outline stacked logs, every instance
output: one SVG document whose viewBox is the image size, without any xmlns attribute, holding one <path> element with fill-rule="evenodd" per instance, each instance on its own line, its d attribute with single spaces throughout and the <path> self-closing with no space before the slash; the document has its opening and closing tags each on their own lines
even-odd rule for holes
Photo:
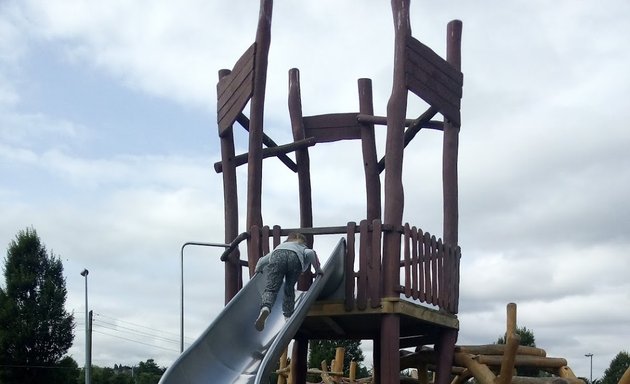
<svg viewBox="0 0 630 384">
<path fill-rule="evenodd" d="M 516 331 L 516 304 L 510 303 L 507 307 L 507 317 L 506 344 L 499 344 L 468 346 L 456 346 L 454 356 L 452 372 L 454 378 L 451 384 L 462 384 L 472 378 L 480 384 L 585 384 L 582 380 L 578 379 L 573 372 L 567 365 L 567 359 L 547 357 L 544 349 L 519 345 L 520 339 Z M 435 361 L 435 352 L 431 349 L 425 348 L 413 353 L 401 351 L 401 369 L 415 368 L 419 369 L 418 384 L 429 384 L 429 372 Z M 514 375 L 517 367 L 535 368 L 550 373 L 551 377 L 523 377 Z"/>
</svg>

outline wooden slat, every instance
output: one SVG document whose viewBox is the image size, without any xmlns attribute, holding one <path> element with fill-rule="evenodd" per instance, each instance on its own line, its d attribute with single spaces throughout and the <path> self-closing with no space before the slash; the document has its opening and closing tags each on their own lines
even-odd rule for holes
<svg viewBox="0 0 630 384">
<path fill-rule="evenodd" d="M 420 290 L 422 286 L 421 280 L 422 276 L 421 270 L 419 270 L 421 264 L 419 263 L 418 256 L 418 230 L 414 225 L 411 229 L 412 255 L 412 276 L 413 284 L 412 286 L 413 298 L 417 300 L 419 297 Z"/>
<path fill-rule="evenodd" d="M 463 74 L 452 66 L 429 48 L 409 35 L 406 46 L 406 81 L 408 89 L 436 108 L 446 117 L 454 123 L 460 125 L 460 101 L 462 94 Z"/>
<path fill-rule="evenodd" d="M 235 65 L 230 75 L 221 79 L 217 87 L 217 120 L 219 128 L 219 136 L 222 136 L 224 131 L 230 127 L 236 120 L 238 114 L 242 112 L 250 98 L 252 97 L 254 88 L 254 75 L 256 48 L 256 42 L 249 47 L 249 48 L 239 59 Z"/>
<path fill-rule="evenodd" d="M 369 292 L 371 303 L 371 307 L 375 308 L 380 306 L 381 292 L 381 248 L 381 224 L 380 220 L 376 219 L 372 221 L 372 246 L 370 258 L 371 258 L 371 266 L 369 269 L 369 275 L 368 280 Z"/>
<path fill-rule="evenodd" d="M 250 236 L 248 240 L 248 263 L 249 267 L 250 277 L 254 275 L 256 265 L 260 256 L 260 243 L 261 239 L 260 230 L 257 225 L 252 225 L 250 231 Z"/>
<path fill-rule="evenodd" d="M 437 257 L 437 268 L 438 276 L 437 274 L 438 290 L 438 305 L 441 309 L 446 307 L 446 298 L 447 290 L 445 286 L 445 256 L 444 247 L 441 239 L 438 239 L 436 247 L 438 252 Z"/>
<path fill-rule="evenodd" d="M 367 306 L 367 289 L 368 281 L 367 283 L 368 271 L 368 257 L 367 250 L 369 241 L 368 224 L 367 220 L 362 220 L 360 223 L 360 235 L 359 258 L 359 275 L 357 278 L 357 308 L 360 310 L 364 310 Z"/>
<path fill-rule="evenodd" d="M 281 242 L 281 227 L 278 225 L 274 225 L 273 228 L 273 248 L 277 247 Z"/>
<path fill-rule="evenodd" d="M 265 225 L 262 229 L 262 255 L 267 255 L 270 251 L 269 241 L 270 237 L 270 230 L 269 226 Z"/>
<path fill-rule="evenodd" d="M 425 232 L 422 239 L 423 247 L 423 261 L 424 277 L 424 302 L 430 303 L 432 299 L 431 286 L 431 249 L 430 234 L 427 232 Z"/>
<path fill-rule="evenodd" d="M 356 222 L 349 222 L 347 226 L 346 238 L 347 244 L 347 251 L 345 263 L 345 302 L 344 302 L 346 311 L 349 311 L 353 309 L 355 302 L 355 274 L 354 270 L 355 254 L 355 242 Z"/>
<path fill-rule="evenodd" d="M 303 119 L 305 130 L 307 136 L 317 138 L 317 142 L 331 142 L 340 140 L 361 139 L 361 126 L 358 122 L 357 117 L 358 113 L 338 113 L 336 114 L 328 114 L 311 116 L 307 116 Z"/>
<path fill-rule="evenodd" d="M 404 279 L 405 295 L 408 299 L 412 294 L 412 277 L 411 270 L 412 266 L 411 259 L 410 234 L 410 230 L 409 225 L 407 222 L 404 226 L 403 248 L 404 262 Z"/>
<path fill-rule="evenodd" d="M 436 238 L 433 234 L 431 237 L 431 245 L 430 243 L 431 251 L 431 304 L 438 305 L 438 294 L 437 285 L 438 281 L 437 276 L 437 257 L 438 255 Z"/>
</svg>

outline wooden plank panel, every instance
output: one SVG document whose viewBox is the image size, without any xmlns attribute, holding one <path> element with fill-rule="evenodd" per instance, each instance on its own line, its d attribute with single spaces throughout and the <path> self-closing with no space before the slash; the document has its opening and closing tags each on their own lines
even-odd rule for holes
<svg viewBox="0 0 630 384">
<path fill-rule="evenodd" d="M 307 116 L 303 118 L 306 135 L 310 137 L 316 137 L 318 142 L 331 142 L 341 140 L 361 139 L 361 126 L 358 122 L 357 117 L 358 113 L 337 113 L 335 114 L 330 114 Z"/>
<path fill-rule="evenodd" d="M 413 37 L 408 35 L 406 45 L 408 49 L 408 54 L 411 52 L 416 55 L 424 58 L 428 62 L 452 81 L 461 87 L 463 84 L 463 74 L 432 50 L 432 49 Z"/>
<path fill-rule="evenodd" d="M 408 89 L 434 107 L 447 118 L 452 120 L 453 123 L 457 122 L 458 126 L 460 123 L 460 103 L 459 98 L 454 105 L 454 101 L 444 97 L 432 88 L 430 80 L 422 81 L 429 78 L 426 77 L 420 78 L 418 73 L 412 74 L 408 72 L 406 80 Z"/>
<path fill-rule="evenodd" d="M 410 36 L 407 40 L 406 51 L 406 81 L 408 89 L 436 108 L 446 117 L 459 125 L 460 123 L 459 111 L 462 94 L 463 74 L 422 43 Z"/>
<path fill-rule="evenodd" d="M 221 136 L 226 129 L 233 124 L 237 117 L 242 111 L 253 94 L 254 86 L 254 72 L 256 44 L 254 43 L 241 57 L 235 65 L 230 75 L 222 78 L 217 87 L 217 120 L 219 127 L 219 135 Z"/>
<path fill-rule="evenodd" d="M 346 311 L 352 310 L 355 304 L 355 273 L 354 269 L 355 255 L 355 242 L 356 222 L 349 222 L 347 226 L 346 240 L 347 244 L 347 251 L 345 263 L 345 268 L 346 272 L 345 279 L 345 301 L 344 303 Z"/>
</svg>

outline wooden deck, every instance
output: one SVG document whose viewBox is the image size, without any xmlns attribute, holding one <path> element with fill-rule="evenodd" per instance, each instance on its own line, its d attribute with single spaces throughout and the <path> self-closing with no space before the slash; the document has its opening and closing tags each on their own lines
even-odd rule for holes
<svg viewBox="0 0 630 384">
<path fill-rule="evenodd" d="M 309 339 L 330 339 L 334 337 L 340 339 L 377 339 L 380 333 L 381 317 L 386 314 L 400 314 L 400 347 L 403 348 L 434 343 L 440 334 L 442 329 L 459 329 L 459 321 L 457 316 L 438 310 L 430 308 L 402 299 L 383 298 L 379 306 L 372 308 L 371 304 L 365 310 L 358 310 L 356 307 L 347 312 L 342 301 L 324 301 L 316 302 L 311 308 L 298 334 Z"/>
</svg>

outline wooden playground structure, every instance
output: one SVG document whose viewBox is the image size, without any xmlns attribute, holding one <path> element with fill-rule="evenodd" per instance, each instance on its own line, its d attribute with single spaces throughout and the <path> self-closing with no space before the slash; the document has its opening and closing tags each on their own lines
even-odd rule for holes
<svg viewBox="0 0 630 384">
<path fill-rule="evenodd" d="M 222 160 L 215 164 L 215 171 L 222 173 L 224 191 L 225 225 L 225 242 L 231 244 L 221 258 L 225 263 L 225 298 L 226 304 L 243 285 L 242 270 L 245 265 L 252 277 L 257 260 L 291 231 L 298 230 L 306 235 L 312 247 L 318 235 L 344 234 L 347 244 L 344 287 L 337 299 L 315 303 L 294 339 L 291 357 L 291 383 L 306 383 L 308 339 L 367 339 L 373 341 L 374 383 L 398 383 L 400 378 L 399 348 L 435 346 L 436 384 L 449 383 L 458 330 L 459 272 L 457 162 L 463 76 L 460 70 L 462 22 L 455 20 L 447 25 L 447 51 L 445 60 L 411 35 L 409 0 L 392 0 L 395 47 L 392 91 L 387 106 L 387 116 L 374 116 L 371 79 L 358 79 L 358 112 L 303 116 L 298 69 L 289 70 L 288 108 L 294 142 L 279 145 L 263 131 L 263 118 L 273 0 L 261 0 L 255 41 L 237 61 L 231 70 L 220 70 L 217 88 L 217 118 Z M 366 197 L 366 217 L 358 223 L 350 222 L 324 227 L 314 227 L 311 185 L 309 151 L 317 149 L 317 144 L 335 142 L 340 140 L 360 140 L 364 168 Z M 402 174 L 404 149 L 423 128 L 438 131 L 443 135 L 442 172 L 443 186 L 443 236 L 439 238 L 410 223 L 403 223 L 404 196 Z M 297 175 L 300 228 L 288 228 L 264 223 L 261 208 L 263 158 L 276 157 Z M 236 167 L 247 164 L 246 219 L 244 232 L 239 230 Z M 430 106 L 417 118 L 407 119 L 407 98 L 410 91 Z M 234 132 L 235 123 L 248 130 L 248 152 L 235 155 Z M 379 160 L 376 150 L 375 127 L 385 125 L 386 129 L 385 155 Z M 241 260 L 237 245 L 247 240 L 247 260 Z M 309 273 L 300 280 L 298 288 L 306 291 L 312 278 Z M 384 197 L 380 196 L 382 172 Z M 249 117 L 243 112 L 249 103 Z M 360 268 L 355 271 L 355 258 Z M 294 153 L 295 161 L 287 155 Z M 442 120 L 434 119 L 440 113 Z"/>
<path fill-rule="evenodd" d="M 458 154 L 463 76 L 461 69 L 461 44 L 462 24 L 458 19 L 448 23 L 446 34 L 446 60 L 411 35 L 410 0 L 391 0 L 394 30 L 393 84 L 385 116 L 374 115 L 371 79 L 358 79 L 358 111 L 303 116 L 299 70 L 294 68 L 288 71 L 288 108 L 293 141 L 280 146 L 265 133 L 263 119 L 273 0 L 261 0 L 255 42 L 243 53 L 231 70 L 221 69 L 217 86 L 217 119 L 222 159 L 213 166 L 223 179 L 225 242 L 231 245 L 220 258 L 225 264 L 225 303 L 229 302 L 243 285 L 243 267 L 252 275 L 258 259 L 281 242 L 281 238 L 296 230 L 306 234 L 310 246 L 315 247 L 316 236 L 338 234 L 346 238 L 345 281 L 333 299 L 315 302 L 294 338 L 289 367 L 281 364 L 280 379 L 293 384 L 306 384 L 308 340 L 362 339 L 372 341 L 374 369 L 370 383 L 399 383 L 401 370 L 415 368 L 419 371 L 417 382 L 439 384 L 459 384 L 473 378 L 480 384 L 535 384 L 557 380 L 570 384 L 579 384 L 564 359 L 547 358 L 544 350 L 519 346 L 515 330 L 515 317 L 508 306 L 507 344 L 503 346 L 456 346 L 458 330 L 459 277 L 461 250 L 458 244 Z M 314 226 L 311 184 L 309 151 L 317 150 L 317 145 L 341 140 L 360 140 L 366 195 L 365 218 L 357 222 L 335 223 L 331 226 Z M 411 223 L 403 223 L 404 197 L 402 171 L 404 150 L 420 131 L 428 129 L 442 133 L 442 170 L 443 227 L 441 239 Z M 262 165 L 266 158 L 277 158 L 297 175 L 300 228 L 288 228 L 264 222 L 262 212 Z M 240 230 L 236 168 L 247 164 L 246 222 Z M 553 379 L 534 380 L 513 375 L 514 367 L 531 365 L 553 373 Z M 407 107 L 409 91 L 429 105 L 419 117 L 407 118 Z M 249 133 L 247 153 L 235 154 L 234 125 L 239 125 Z M 386 125 L 385 154 L 379 160 L 376 149 L 375 128 Z M 337 367 L 320 371 L 324 382 L 346 382 L 333 373 L 341 370 Z M 307 271 L 298 284 L 298 289 L 307 290 L 313 277 Z M 241 260 L 238 245 L 245 240 L 247 247 L 247 260 Z M 408 354 L 404 349 L 415 347 L 416 351 Z M 249 117 L 244 111 L 249 104 Z"/>
</svg>

